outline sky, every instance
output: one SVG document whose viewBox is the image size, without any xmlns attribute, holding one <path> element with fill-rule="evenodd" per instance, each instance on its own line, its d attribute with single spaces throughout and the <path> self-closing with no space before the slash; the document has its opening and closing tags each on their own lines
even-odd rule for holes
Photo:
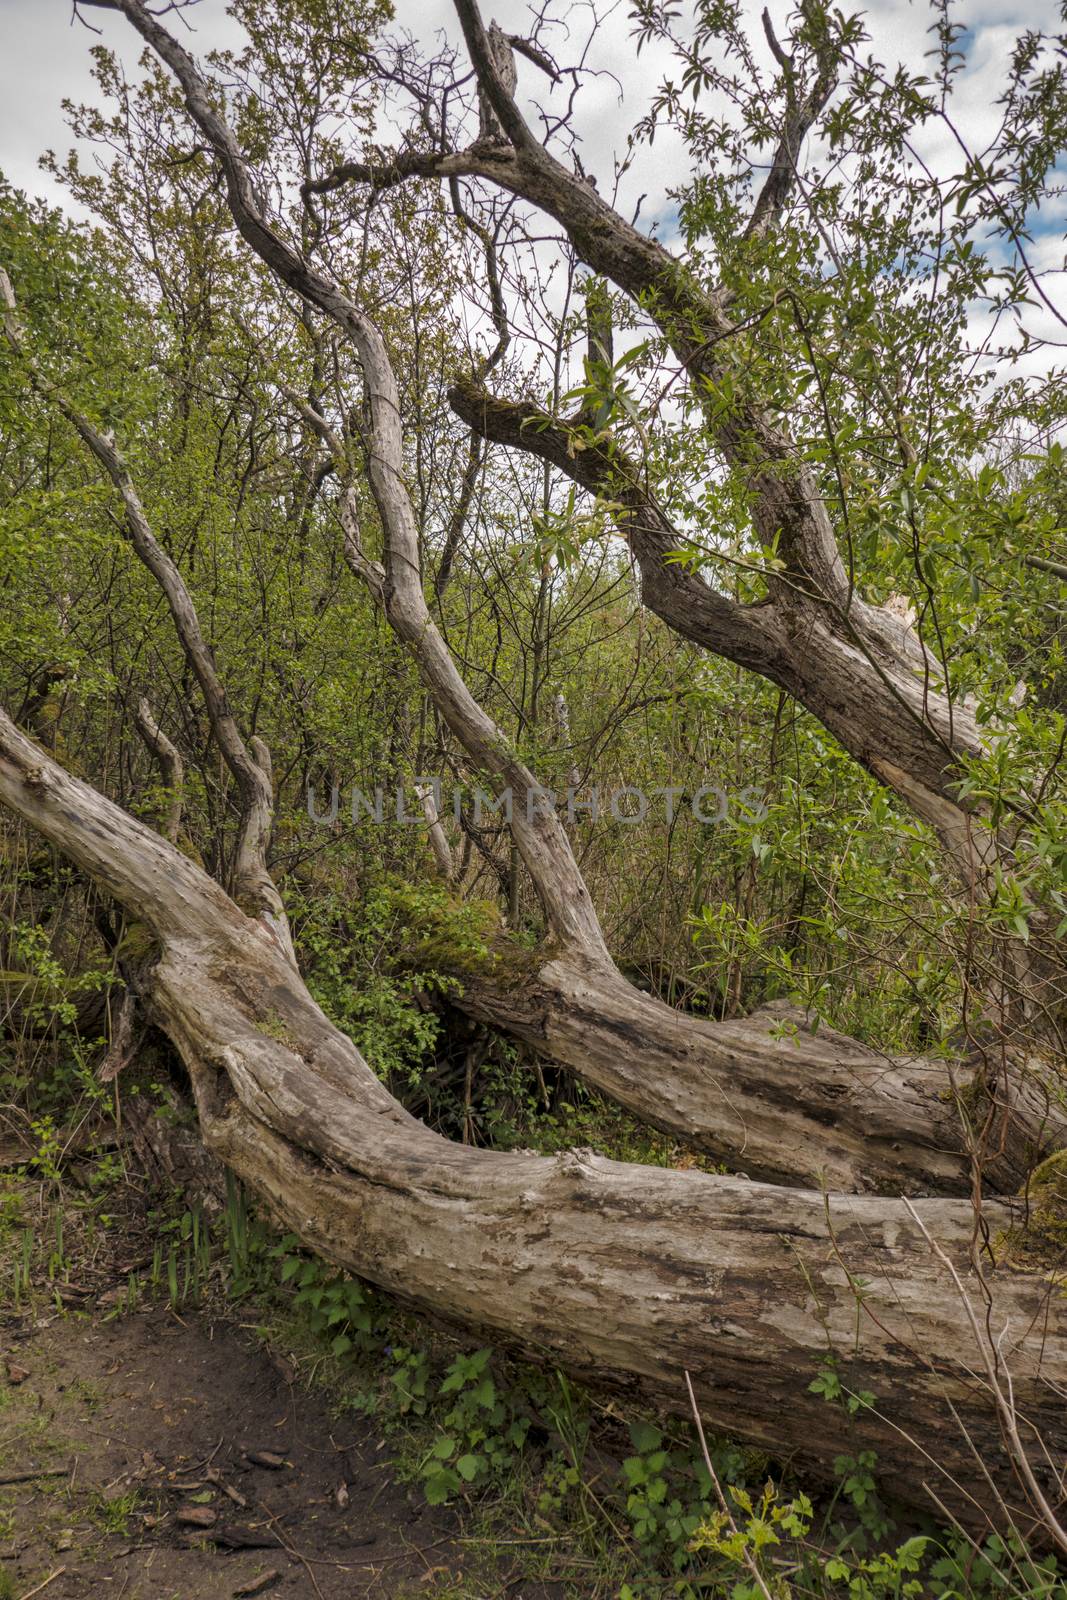
<svg viewBox="0 0 1067 1600">
<path fill-rule="evenodd" d="M 98 35 L 73 17 L 72 0 L 0 0 L 0 165 L 14 184 L 59 200 L 51 180 L 37 169 L 38 156 L 48 147 L 64 152 L 72 143 L 60 107 L 64 97 L 79 101 L 95 99 L 89 50 L 97 42 L 117 50 L 132 74 L 142 46 L 118 13 L 86 8 L 83 14 L 99 31 Z M 610 150 L 618 149 L 633 118 L 644 107 L 667 65 L 667 56 L 652 49 L 637 57 L 625 0 L 607 0 L 601 9 L 611 6 L 596 64 L 610 69 L 619 84 L 606 76 L 583 90 L 581 121 L 588 165 L 610 171 Z M 1026 27 L 1057 29 L 1057 6 L 1047 0 L 958 0 L 952 14 L 969 29 L 971 61 L 956 111 L 963 134 L 979 142 L 988 122 L 1007 51 L 1019 31 Z M 874 52 L 884 59 L 918 67 L 929 46 L 930 12 L 923 0 L 874 0 L 864 10 Z M 228 15 L 225 0 L 201 0 L 187 12 L 189 28 L 173 16 L 167 22 L 194 54 L 241 42 L 242 31 Z M 451 0 L 396 0 L 396 24 L 428 43 L 440 29 L 459 39 Z M 524 0 L 483 0 L 483 14 L 495 17 L 507 31 L 528 32 L 529 8 Z M 660 145 L 641 178 L 664 177 L 671 167 L 671 151 Z M 569 8 L 576 36 L 584 32 L 587 5 L 575 2 Z M 951 136 L 944 129 L 930 141 L 930 155 L 948 154 Z M 769 0 L 770 15 L 780 22 L 791 7 L 788 0 Z M 520 62 L 520 80 L 544 82 L 534 69 Z M 758 22 L 753 31 L 762 53 L 766 55 Z M 557 52 L 563 61 L 568 55 L 561 42 Z M 754 20 L 763 0 L 752 5 Z M 618 104 L 620 84 L 626 105 Z"/>
<path fill-rule="evenodd" d="M 96 100 L 89 51 L 101 42 L 118 51 L 130 76 L 135 75 L 140 42 L 120 14 L 95 9 L 84 12 L 99 34 L 74 19 L 71 0 L 0 0 L 0 168 L 14 185 L 64 205 L 66 198 L 37 160 L 48 147 L 63 156 L 73 143 L 60 106 L 65 97 L 78 102 Z M 601 191 L 610 186 L 613 154 L 622 150 L 626 133 L 644 109 L 668 66 L 666 54 L 652 49 L 638 57 L 630 33 L 627 0 L 602 0 L 600 11 L 608 11 L 594 63 L 608 70 L 584 88 L 578 117 L 585 168 L 599 174 Z M 958 0 L 952 15 L 969 29 L 969 63 L 953 113 L 964 138 L 980 147 L 989 131 L 1008 53 L 1019 31 L 1027 27 L 1056 31 L 1059 9 L 1049 0 Z M 864 9 L 872 50 L 883 60 L 919 68 L 931 42 L 927 33 L 932 17 L 925 0 L 874 0 Z M 641 215 L 668 219 L 659 234 L 669 244 L 670 212 L 665 190 L 685 166 L 677 138 L 665 132 L 634 166 L 620 209 L 630 210 L 640 193 L 646 196 Z M 194 54 L 241 43 L 241 30 L 227 14 L 225 0 L 202 0 L 187 13 L 190 29 L 173 16 L 168 21 Z M 429 45 L 440 29 L 459 40 L 451 0 L 396 0 L 396 24 Z M 1043 268 L 1063 268 L 1066 207 L 1060 205 L 1039 219 L 1033 246 L 1034 258 Z M 528 32 L 529 9 L 524 0 L 483 0 L 484 15 L 496 17 L 507 32 Z M 927 132 L 922 153 L 936 171 L 956 162 L 949 131 L 941 126 Z M 556 12 L 570 15 L 576 35 L 583 34 L 589 12 L 584 0 L 558 1 Z M 546 81 L 535 69 L 520 61 L 520 84 L 542 89 Z M 783 21 L 791 0 L 768 0 L 772 18 Z M 567 60 L 566 43 L 556 45 L 560 60 Z M 751 0 L 754 18 L 762 0 Z M 753 34 L 764 49 L 757 22 Z"/>
</svg>

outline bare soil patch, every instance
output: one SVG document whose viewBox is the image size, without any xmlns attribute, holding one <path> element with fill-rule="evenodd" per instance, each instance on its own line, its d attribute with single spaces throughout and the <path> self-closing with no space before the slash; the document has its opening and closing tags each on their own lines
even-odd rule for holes
<svg viewBox="0 0 1067 1600">
<path fill-rule="evenodd" d="M 430 1509 L 396 1480 L 372 1421 L 333 1417 L 321 1399 L 294 1384 L 283 1363 L 229 1322 L 157 1309 L 104 1320 L 58 1314 L 48 1319 L 7 1313 L 3 1319 L 4 1382 L 0 1395 L 0 1559 L 21 1595 L 55 1572 L 43 1593 L 57 1600 L 112 1594 L 133 1600 L 203 1600 L 256 1592 L 337 1600 L 341 1597 L 411 1595 L 462 1580 L 451 1513 Z"/>
</svg>

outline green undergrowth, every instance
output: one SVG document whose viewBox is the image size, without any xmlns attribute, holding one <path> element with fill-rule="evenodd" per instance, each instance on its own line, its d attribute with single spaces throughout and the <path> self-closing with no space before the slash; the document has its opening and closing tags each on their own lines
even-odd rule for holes
<svg viewBox="0 0 1067 1600">
<path fill-rule="evenodd" d="M 707 1441 L 720 1499 L 693 1428 L 604 1400 L 551 1367 L 532 1366 L 489 1346 L 471 1348 L 413 1315 L 376 1290 L 305 1252 L 293 1235 L 279 1237 L 252 1209 L 232 1179 L 220 1214 L 166 1207 L 148 1217 L 154 1244 L 151 1261 L 128 1278 L 97 1315 L 122 1317 L 150 1304 L 168 1304 L 177 1312 L 227 1309 L 297 1367 L 305 1383 L 325 1391 L 338 1414 L 364 1416 L 387 1441 L 395 1471 L 431 1503 L 456 1507 L 468 1571 L 499 1572 L 502 1561 L 526 1580 L 560 1583 L 565 1594 L 596 1600 L 690 1600 L 713 1594 L 736 1600 L 783 1600 L 810 1595 L 833 1600 L 895 1600 L 928 1595 L 966 1600 L 1067 1600 L 1067 1588 L 1051 1560 L 1034 1560 L 1020 1545 L 994 1538 L 976 1550 L 962 1537 L 904 1524 L 878 1494 L 876 1460 L 868 1452 L 839 1458 L 834 1492 L 807 1490 L 760 1453 L 719 1437 Z M 70 1315 L 62 1292 L 72 1264 L 112 1227 L 106 1192 L 87 1185 L 76 1204 L 51 1181 L 15 1174 L 0 1181 L 0 1310 L 29 1312 L 44 1307 Z M 848 1416 L 874 1398 L 849 1392 L 844 1375 L 829 1361 L 811 1376 L 810 1387 Z M 442 1598 L 462 1591 L 428 1589 Z"/>
<path fill-rule="evenodd" d="M 489 1345 L 472 1347 L 303 1250 L 294 1236 L 277 1236 L 232 1180 L 218 1215 L 169 1203 L 147 1211 L 145 1260 L 96 1307 L 96 1316 L 120 1317 L 150 1305 L 233 1314 L 297 1367 L 305 1383 L 324 1390 L 338 1414 L 364 1416 L 387 1441 L 395 1471 L 430 1503 L 456 1509 L 468 1572 L 484 1569 L 487 1594 L 503 1569 L 585 1600 L 692 1600 L 709 1594 L 736 1600 L 899 1600 L 926 1595 L 964 1600 L 1067 1600 L 1067 1587 L 1050 1562 L 1034 1559 L 1019 1543 L 993 1538 L 980 1548 L 893 1510 L 878 1492 L 878 1460 L 861 1448 L 836 1460 L 833 1490 L 801 1483 L 762 1454 L 723 1437 L 707 1441 L 716 1487 L 692 1427 L 603 1399 L 552 1367 L 533 1366 Z M 306 918 L 300 932 L 317 996 L 414 1112 L 452 1137 L 501 1149 L 535 1148 L 546 1154 L 582 1146 L 621 1160 L 680 1167 L 712 1164 L 643 1126 L 558 1069 L 525 1059 L 512 1043 L 441 1017 L 457 971 L 443 944 L 469 946 L 472 962 L 482 960 L 492 932 L 477 909 L 457 924 L 452 906 L 434 889 L 414 897 L 386 885 L 356 943 L 336 942 L 335 909 Z M 29 1116 L 33 1152 L 21 1174 L 0 1179 L 0 1310 L 75 1315 L 66 1293 L 72 1262 L 105 1255 L 109 1235 L 122 1230 L 131 1193 L 121 1152 L 107 1141 L 79 1153 L 74 1187 L 66 1131 L 72 1110 L 108 1130 L 108 1099 L 75 1052 L 70 1052 Z M 1055 1161 L 1036 1171 L 1031 1182 L 1029 1236 L 1061 1226 L 1063 1173 Z M 160 1081 L 166 1069 L 147 1049 L 123 1077 L 123 1096 L 148 1095 L 162 1118 L 185 1114 Z M 850 1393 L 845 1374 L 826 1362 L 804 1382 L 847 1417 L 873 1398 Z M 380 956 L 407 940 L 417 952 L 410 969 Z M 461 1591 L 430 1588 L 442 1600 Z"/>
<path fill-rule="evenodd" d="M 1067 1587 L 1051 1558 L 1033 1558 L 1019 1542 L 993 1537 L 977 1549 L 962 1535 L 918 1525 L 879 1494 L 877 1458 L 862 1450 L 836 1458 L 834 1488 L 804 1488 L 760 1451 L 715 1436 L 705 1440 L 714 1480 L 693 1426 L 640 1413 L 578 1385 L 559 1369 L 531 1365 L 490 1346 L 472 1348 L 426 1323 L 368 1285 L 306 1253 L 292 1234 L 277 1239 L 248 1210 L 241 1192 L 232 1184 L 227 1206 L 214 1231 L 223 1237 L 227 1294 L 255 1306 L 260 1335 L 293 1359 L 307 1381 L 325 1389 L 338 1413 L 371 1417 L 388 1441 L 397 1472 L 433 1504 L 451 1503 L 462 1513 L 463 1539 L 497 1569 L 503 1552 L 531 1579 L 561 1582 L 569 1595 L 637 1600 L 692 1600 L 712 1594 L 735 1600 L 788 1600 L 810 1595 L 832 1600 L 896 1600 L 927 1595 L 965 1600 L 1067 1600 Z M 848 1421 L 875 1399 L 852 1390 L 833 1359 L 826 1359 L 808 1385 Z M 190 1244 L 204 1234 L 190 1218 L 179 1231 Z"/>
<path fill-rule="evenodd" d="M 473 1022 L 454 1005 L 466 985 L 481 977 L 512 991 L 550 955 L 550 945 L 504 933 L 497 910 L 489 901 L 463 901 L 439 883 L 413 885 L 387 877 L 370 888 L 357 908 L 327 893 L 292 898 L 291 915 L 303 973 L 311 993 L 330 1019 L 353 1040 L 373 1069 L 408 1110 L 446 1137 L 503 1151 L 531 1147 L 548 1154 L 579 1146 L 616 1159 L 657 1165 L 713 1167 L 671 1139 L 643 1125 L 562 1070 L 534 1058 L 513 1041 Z"/>
<path fill-rule="evenodd" d="M 455 1507 L 467 1572 L 498 1574 L 503 1566 L 525 1581 L 558 1583 L 564 1594 L 586 1600 L 691 1600 L 710 1595 L 737 1600 L 900 1600 L 927 1595 L 965 1600 L 1067 1600 L 1067 1587 L 1050 1559 L 1035 1559 L 1018 1544 L 993 1537 L 977 1550 L 963 1538 L 906 1520 L 879 1495 L 877 1461 L 868 1451 L 839 1457 L 833 1491 L 802 1485 L 759 1452 L 722 1437 L 706 1441 L 717 1488 L 693 1427 L 602 1398 L 551 1367 L 532 1366 L 488 1345 L 472 1347 L 420 1319 L 375 1289 L 308 1254 L 293 1235 L 277 1236 L 232 1179 L 220 1214 L 166 1207 L 148 1216 L 153 1258 L 115 1290 L 95 1315 L 121 1317 L 151 1304 L 168 1304 L 181 1315 L 200 1308 L 233 1315 L 297 1368 L 305 1384 L 324 1391 L 338 1415 L 365 1417 L 387 1443 L 395 1472 L 432 1504 Z M 0 1183 L 0 1309 L 28 1312 L 45 1304 L 69 1316 L 62 1290 L 73 1259 L 107 1230 L 106 1194 L 88 1191 L 75 1208 L 52 1185 L 15 1176 Z M 829 1360 L 809 1376 L 809 1387 L 848 1419 L 874 1400 L 849 1389 L 846 1373 Z M 483 1591 L 428 1588 L 440 1600 Z M 40 1196 L 53 1190 L 45 1212 Z"/>
<path fill-rule="evenodd" d="M 147 1244 L 142 1263 L 100 1301 L 92 1315 L 117 1318 L 151 1305 L 233 1315 L 294 1364 L 305 1383 L 324 1390 L 337 1413 L 365 1417 L 387 1441 L 395 1471 L 431 1504 L 455 1507 L 469 1572 L 485 1566 L 487 1594 L 502 1567 L 585 1600 L 691 1600 L 711 1594 L 735 1600 L 900 1600 L 929 1595 L 946 1600 L 1067 1600 L 1067 1587 L 1051 1562 L 1034 1558 L 1019 1543 L 993 1538 L 976 1550 L 964 1539 L 895 1511 L 878 1492 L 878 1460 L 860 1448 L 838 1457 L 833 1490 L 801 1483 L 762 1454 L 723 1437 L 707 1441 L 717 1489 L 691 1425 L 640 1412 L 587 1390 L 553 1367 L 530 1365 L 490 1345 L 470 1346 L 303 1250 L 294 1235 L 279 1237 L 232 1179 L 218 1214 L 165 1203 L 141 1218 Z M 106 1141 L 77 1155 L 77 1184 L 57 1119 L 42 1108 L 32 1121 L 33 1151 L 22 1172 L 0 1178 L 0 1311 L 77 1315 L 67 1294 L 73 1263 L 103 1259 L 110 1238 L 126 1229 L 132 1194 L 121 1154 Z M 499 1148 L 531 1145 L 547 1153 L 585 1144 L 617 1158 L 685 1167 L 698 1159 L 562 1075 L 547 1080 L 508 1049 L 477 1039 L 479 1068 L 464 1108 L 448 1101 L 455 1063 L 432 1080 L 437 1118 Z M 874 1398 L 849 1391 L 847 1374 L 828 1362 L 799 1381 L 849 1417 Z M 1054 1161 L 1037 1170 L 1031 1184 L 1031 1227 L 1062 1217 L 1062 1168 Z M 144 1055 L 124 1091 L 151 1096 L 160 1116 L 180 1115 Z M 106 1109 L 78 1080 L 79 1106 Z"/>
<path fill-rule="evenodd" d="M 223 1207 L 214 1215 L 173 1204 L 152 1208 L 141 1221 L 151 1248 L 141 1266 L 111 1290 L 93 1314 L 117 1318 L 151 1305 L 232 1314 L 296 1366 L 306 1384 L 325 1390 L 336 1413 L 366 1417 L 388 1442 L 395 1471 L 431 1504 L 455 1506 L 472 1568 L 499 1573 L 502 1565 L 590 1600 L 690 1600 L 713 1594 L 736 1600 L 787 1600 L 811 1595 L 833 1600 L 895 1600 L 926 1595 L 964 1600 L 1067 1600 L 1067 1586 L 1050 1560 L 1035 1559 L 1018 1543 L 993 1537 L 980 1548 L 893 1509 L 878 1492 L 878 1460 L 860 1449 L 837 1458 L 833 1490 L 802 1484 L 762 1454 L 723 1437 L 707 1440 L 715 1486 L 693 1427 L 604 1399 L 550 1366 L 533 1366 L 489 1345 L 472 1347 L 304 1250 L 294 1235 L 278 1236 L 231 1178 Z M 77 1188 L 72 1186 L 54 1124 L 44 1116 L 34 1129 L 38 1149 L 21 1173 L 0 1177 L 0 1311 L 73 1314 L 65 1292 L 74 1262 L 101 1259 L 111 1236 L 129 1224 L 119 1212 L 131 1194 L 119 1155 L 105 1146 L 81 1153 Z M 571 1098 L 506 1110 L 506 1083 L 489 1074 L 479 1104 L 505 1142 L 535 1133 L 542 1151 L 588 1143 L 625 1158 L 684 1165 L 694 1158 L 571 1088 Z M 829 1359 L 805 1381 L 848 1421 L 875 1398 L 850 1389 L 845 1372 Z M 1042 1214 L 1061 1199 L 1062 1170 L 1054 1164 L 1035 1173 L 1032 1209 Z"/>
<path fill-rule="evenodd" d="M 486 901 L 459 902 L 438 885 L 413 885 L 388 877 L 372 888 L 356 911 L 340 897 L 326 893 L 290 895 L 290 917 L 310 992 L 332 1021 L 351 1037 L 380 1076 L 399 1093 L 419 1085 L 443 1036 L 439 1003 L 460 988 L 464 975 L 491 961 L 490 943 L 499 925 L 499 913 Z"/>
</svg>

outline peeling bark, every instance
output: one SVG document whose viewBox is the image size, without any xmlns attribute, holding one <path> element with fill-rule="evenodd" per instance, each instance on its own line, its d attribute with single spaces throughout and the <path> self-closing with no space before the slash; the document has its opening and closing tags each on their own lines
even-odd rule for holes
<svg viewBox="0 0 1067 1600">
<path fill-rule="evenodd" d="M 689 1372 L 709 1423 L 825 1473 L 837 1451 L 876 1450 L 884 1484 L 920 1504 L 928 1489 L 972 1523 L 1050 1523 L 1041 1496 L 1063 1500 L 1056 1469 L 1067 1448 L 1067 1336 L 1062 1315 L 1063 1280 L 1045 1268 L 995 1266 L 996 1241 L 1020 1220 L 1011 1204 L 944 1199 L 904 1201 L 621 1164 L 575 1150 L 554 1159 L 453 1146 L 406 1114 L 315 1004 L 278 939 L 174 847 L 59 766 L 0 714 L 0 798 L 151 928 L 159 954 L 143 975 L 144 1002 L 188 1066 L 206 1146 L 238 1172 L 308 1246 L 419 1307 L 481 1329 L 592 1380 L 652 1395 L 684 1414 Z M 623 1061 L 649 1121 L 669 1110 L 689 1125 L 721 1096 L 718 1138 L 776 1176 L 807 1166 L 838 1135 L 837 1173 L 860 1185 L 859 1163 L 903 1131 L 913 1171 L 949 1188 L 960 1183 L 961 1156 L 941 1150 L 943 1122 L 908 1064 L 857 1060 L 852 1041 L 800 1034 L 792 1055 L 775 1035 L 789 1017 L 702 1025 L 636 995 L 608 962 L 593 908 L 556 818 L 544 813 L 515 833 L 547 904 L 558 948 L 528 983 L 507 985 L 512 1025 L 605 1079 Z M 219 158 L 239 231 L 286 285 L 331 316 L 353 342 L 366 377 L 370 417 L 369 480 L 387 537 L 384 569 L 363 555 L 353 499 L 346 498 L 348 547 L 479 763 L 510 775 L 515 759 L 467 690 L 425 612 L 413 512 L 405 490 L 398 390 L 380 330 L 330 279 L 313 269 L 264 217 L 235 139 L 192 62 L 140 0 L 111 0 L 177 74 L 191 115 Z M 490 150 L 485 165 L 521 167 L 522 192 L 551 201 L 606 274 L 692 310 L 692 288 L 656 244 L 605 219 L 602 200 L 543 154 L 519 116 L 471 0 L 458 0 L 487 107 L 486 128 L 515 146 Z M 757 527 L 777 532 L 811 601 L 836 606 L 843 574 L 823 505 L 786 439 L 754 412 L 723 448 L 745 456 L 755 440 L 764 454 L 754 475 Z M 838 1358 L 847 1387 L 876 1395 L 851 1421 L 809 1391 L 810 1378 L 827 1353 Z M 812 622 L 776 593 L 784 632 L 800 628 L 811 658 L 835 648 Z M 260 839 L 269 816 L 270 776 L 265 749 L 249 748 L 263 808 L 252 816 Z M 111 474 L 136 525 L 118 463 L 87 440 Z M 889 620 L 872 618 L 869 645 L 887 648 Z M 751 627 L 713 601 L 718 618 Z M 472 981 L 472 1004 L 493 985 Z"/>
<path fill-rule="evenodd" d="M 742 1179 L 619 1164 L 576 1150 L 555 1158 L 503 1154 L 450 1144 L 403 1111 L 318 1007 L 261 921 L 247 917 L 192 861 L 82 781 L 66 773 L 0 713 L 0 798 L 148 924 L 161 950 L 144 979 L 145 1002 L 189 1069 L 206 1145 L 249 1184 L 308 1246 L 418 1307 L 489 1332 L 588 1379 L 650 1396 L 683 1414 L 690 1371 L 707 1422 L 823 1473 L 837 1451 L 876 1450 L 885 1486 L 918 1504 L 929 1488 L 971 1523 L 1004 1519 L 1000 1495 L 1024 1527 L 1033 1517 L 1008 1455 L 976 1332 L 959 1291 L 922 1230 L 943 1250 L 971 1296 L 991 1294 L 1001 1370 L 1010 1370 L 1023 1436 L 1045 1492 L 1053 1481 L 1041 1448 L 1055 1461 L 1067 1448 L 1067 1332 L 1057 1304 L 1064 1290 L 1044 1271 L 987 1270 L 981 1283 L 969 1259 L 975 1218 L 968 1202 L 892 1200 L 777 1188 Z M 851 1422 L 807 1390 L 820 1360 L 836 1352 L 847 1387 L 878 1397 Z M 995 1235 L 1013 1220 L 1009 1206 L 986 1206 L 984 1223 Z"/>
<path fill-rule="evenodd" d="M 545 908 L 560 960 L 545 969 L 543 991 L 553 995 L 542 1037 L 561 1059 L 656 1125 L 753 1172 L 809 1182 L 817 1153 L 816 1128 L 833 1126 L 844 1153 L 822 1157 L 835 1182 L 857 1187 L 964 1192 L 972 1185 L 972 1159 L 983 1161 L 992 1183 L 1014 1189 L 1036 1159 L 1062 1141 L 1064 1115 L 1026 1065 L 1004 1060 L 979 1088 L 980 1114 L 973 1129 L 943 1099 L 925 1064 L 891 1063 L 847 1043 L 834 1064 L 809 1033 L 798 1033 L 785 1073 L 793 1072 L 788 1095 L 766 1078 L 769 1025 L 759 1022 L 732 1033 L 679 1015 L 628 985 L 611 962 L 597 914 L 561 823 L 503 733 L 471 694 L 428 610 L 420 571 L 418 529 L 406 484 L 398 386 L 381 330 L 338 284 L 311 265 L 264 215 L 244 156 L 191 58 L 138 0 L 116 0 L 117 6 L 169 66 L 182 86 L 190 116 L 214 149 L 225 174 L 230 209 L 245 240 L 281 281 L 329 317 L 352 343 L 364 372 L 369 417 L 365 467 L 384 535 L 382 566 L 363 551 L 354 486 L 344 476 L 344 449 L 322 416 L 293 394 L 290 398 L 328 443 L 342 477 L 341 519 L 349 562 L 377 598 L 397 636 L 407 645 L 441 713 L 475 767 L 502 780 L 514 793 L 511 832 Z M 735 605 L 704 587 L 705 613 L 750 641 L 797 626 L 795 614 Z M 808 578 L 837 591 L 844 573 L 814 487 L 806 478 L 798 487 L 811 518 Z M 844 694 L 849 675 L 827 667 L 835 642 L 818 611 L 812 611 L 794 651 L 829 695 Z M 484 83 L 490 105 L 510 135 L 507 90 Z M 897 620 L 880 613 L 871 630 L 880 640 L 908 634 Z M 665 528 L 649 523 L 642 500 L 638 518 L 663 548 Z M 498 1022 L 512 1013 L 505 993 L 488 1019 Z M 874 1151 L 861 1167 L 860 1153 L 874 1128 Z M 909 679 L 908 692 L 921 697 L 922 686 Z M 862 726 L 877 725 L 873 711 Z"/>
</svg>

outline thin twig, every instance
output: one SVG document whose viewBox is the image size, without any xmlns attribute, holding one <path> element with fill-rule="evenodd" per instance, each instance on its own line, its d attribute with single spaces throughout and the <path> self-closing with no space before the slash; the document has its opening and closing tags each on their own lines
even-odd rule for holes
<svg viewBox="0 0 1067 1600">
<path fill-rule="evenodd" d="M 904 1196 L 904 1204 L 933 1252 L 950 1273 L 973 1331 L 996 1405 L 1005 1445 L 1032 1498 L 1046 1529 L 1062 1552 L 1067 1553 L 1067 1532 L 1057 1518 L 1037 1480 L 1018 1431 L 1017 1417 L 1011 1380 L 1006 1363 L 999 1350 L 1000 1341 L 993 1342 L 983 1336 L 969 1296 L 952 1261 L 944 1250 L 931 1235 L 910 1200 Z M 1001 1384 L 1001 1374 L 1007 1387 L 1007 1394 Z"/>
<path fill-rule="evenodd" d="M 690 1404 L 705 1464 L 731 1531 L 737 1538 L 744 1562 L 766 1600 L 772 1600 L 771 1593 L 763 1576 L 736 1524 L 710 1456 L 689 1372 L 685 1370 L 684 1375 Z"/>
<path fill-rule="evenodd" d="M 21 1598 L 21 1600 L 31 1600 L 31 1597 L 38 1594 L 67 1570 L 65 1566 L 60 1566 L 34 1588 L 26 1592 Z"/>
</svg>

